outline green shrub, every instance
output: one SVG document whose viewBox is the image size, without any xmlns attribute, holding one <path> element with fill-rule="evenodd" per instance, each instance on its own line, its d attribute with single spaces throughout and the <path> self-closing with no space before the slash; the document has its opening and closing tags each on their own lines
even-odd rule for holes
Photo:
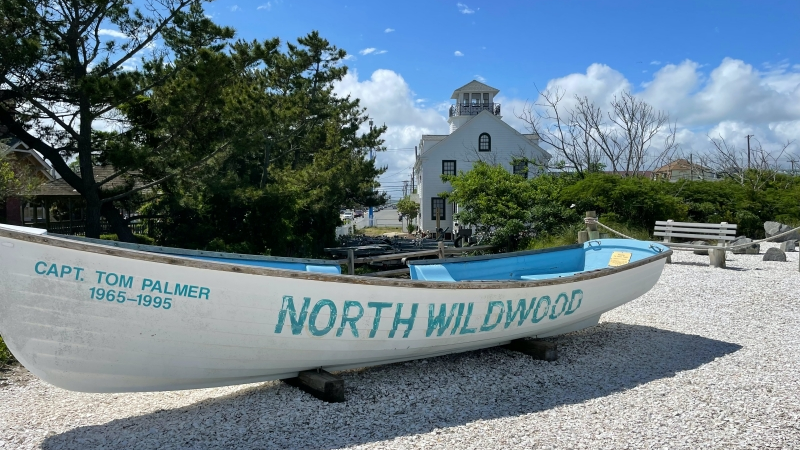
<svg viewBox="0 0 800 450">
<path fill-rule="evenodd" d="M 138 234 L 134 234 L 134 236 L 137 240 L 137 244 L 148 245 L 156 245 L 155 239 L 145 235 Z M 118 235 L 114 234 L 101 234 L 99 239 L 104 240 L 119 241 Z"/>
<path fill-rule="evenodd" d="M 0 367 L 10 363 L 14 362 L 15 360 L 13 356 L 6 346 L 2 336 L 0 336 Z"/>
</svg>

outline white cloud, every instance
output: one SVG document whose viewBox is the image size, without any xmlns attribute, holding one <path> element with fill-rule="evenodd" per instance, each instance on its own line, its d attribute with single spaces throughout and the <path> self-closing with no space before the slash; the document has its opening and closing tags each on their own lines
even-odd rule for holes
<svg viewBox="0 0 800 450">
<path fill-rule="evenodd" d="M 241 8 L 237 5 L 233 5 L 230 9 L 231 12 L 236 12 L 241 10 Z"/>
<path fill-rule="evenodd" d="M 388 50 L 379 50 L 375 48 L 369 47 L 371 48 L 366 48 L 359 51 L 359 54 L 364 55 L 368 55 L 372 54 L 373 55 L 377 55 L 384 54 L 388 52 Z"/>
<path fill-rule="evenodd" d="M 395 31 L 395 29 L 391 28 L 387 28 L 383 31 L 386 33 L 391 33 Z"/>
<path fill-rule="evenodd" d="M 774 150 L 787 141 L 796 141 L 788 153 L 800 152 L 800 69 L 783 62 L 769 65 L 770 70 L 761 71 L 741 60 L 725 58 L 718 66 L 705 70 L 700 63 L 689 60 L 676 64 L 667 64 L 659 68 L 641 88 L 635 89 L 631 82 L 620 72 L 602 64 L 591 64 L 584 73 L 576 73 L 550 80 L 547 84 L 547 89 L 562 88 L 565 92 L 561 105 L 567 108 L 575 105 L 574 95 L 587 97 L 597 105 L 607 110 L 609 102 L 624 91 L 633 91 L 636 96 L 648 102 L 657 110 L 667 112 L 678 127 L 677 138 L 684 152 L 698 155 L 711 150 L 707 135 L 714 137 L 721 136 L 741 148 L 746 144 L 744 135 L 755 134 L 765 149 Z M 521 124 L 513 116 L 521 111 L 525 101 L 498 97 L 503 107 L 504 120 L 518 128 Z"/>
<path fill-rule="evenodd" d="M 471 9 L 465 4 L 461 3 L 457 3 L 457 6 L 459 10 L 462 14 L 472 14 L 476 11 Z"/>
<path fill-rule="evenodd" d="M 357 57 L 355 55 L 351 54 L 347 54 L 343 59 L 347 61 L 356 60 L 357 60 Z"/>
<path fill-rule="evenodd" d="M 460 57 L 465 55 L 460 51 L 456 50 L 454 53 L 455 56 Z"/>
<path fill-rule="evenodd" d="M 111 36 L 117 38 L 128 38 L 128 35 L 116 30 L 106 29 L 101 29 L 97 31 L 99 35 L 104 35 Z"/>
<path fill-rule="evenodd" d="M 270 11 L 272 7 L 272 3 L 271 2 L 267 2 L 267 3 L 261 5 L 257 7 L 257 10 L 263 10 Z"/>
<path fill-rule="evenodd" d="M 480 75 L 476 74 L 475 76 L 474 74 L 474 79 L 483 83 L 486 83 L 487 80 L 483 77 Z"/>
<path fill-rule="evenodd" d="M 650 65 L 660 65 L 662 64 L 661 61 L 655 60 L 654 60 L 650 62 Z"/>
<path fill-rule="evenodd" d="M 335 87 L 335 92 L 341 96 L 350 95 L 355 98 L 359 98 L 368 115 L 378 124 L 387 124 L 387 131 L 384 135 L 385 148 L 397 150 L 378 153 L 377 159 L 378 166 L 388 165 L 388 172 L 381 178 L 382 182 L 396 182 L 410 177 L 411 169 L 415 159 L 413 147 L 418 145 L 422 134 L 445 134 L 449 131 L 446 119 L 436 108 L 428 108 L 420 106 L 411 89 L 401 75 L 391 70 L 380 69 L 372 73 L 369 79 L 359 80 L 358 70 L 351 70 Z"/>
</svg>

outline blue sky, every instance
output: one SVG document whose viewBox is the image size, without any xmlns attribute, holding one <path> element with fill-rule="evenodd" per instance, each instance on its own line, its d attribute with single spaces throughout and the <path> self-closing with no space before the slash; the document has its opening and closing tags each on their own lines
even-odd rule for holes
<svg viewBox="0 0 800 450">
<path fill-rule="evenodd" d="M 396 2 L 268 0 L 220 0 L 206 5 L 207 12 L 216 22 L 236 28 L 238 37 L 248 40 L 276 37 L 291 41 L 314 30 L 353 56 L 347 62 L 351 73 L 341 86 L 340 91 L 358 96 L 378 123 L 386 123 L 390 128 L 385 140 L 390 151 L 379 156 L 379 162 L 389 166 L 389 172 L 383 179 L 387 185 L 409 177 L 413 151 L 422 133 L 447 133 L 445 105 L 454 89 L 476 78 L 500 90 L 505 120 L 522 131 L 524 125 L 511 113 L 537 98 L 537 88 L 560 86 L 572 94 L 586 95 L 601 104 L 622 89 L 634 92 L 678 121 L 683 148 L 696 154 L 709 148 L 707 134 L 724 136 L 735 141 L 754 133 L 766 149 L 800 136 L 800 1 L 473 1 L 412 1 Z M 789 151 L 799 153 L 796 144 Z"/>
</svg>

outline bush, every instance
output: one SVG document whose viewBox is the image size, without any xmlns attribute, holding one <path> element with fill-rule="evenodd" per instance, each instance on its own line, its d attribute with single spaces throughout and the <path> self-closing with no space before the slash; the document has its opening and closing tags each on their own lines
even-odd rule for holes
<svg viewBox="0 0 800 450">
<path fill-rule="evenodd" d="M 138 234 L 134 234 L 134 236 L 137 240 L 137 244 L 148 245 L 156 245 L 155 239 L 145 235 Z M 101 240 L 119 241 L 118 235 L 114 234 L 104 234 L 99 236 Z"/>
<path fill-rule="evenodd" d="M 1 367 L 7 364 L 13 363 L 15 360 L 13 356 L 6 346 L 2 336 L 0 336 L 0 367 Z"/>
</svg>

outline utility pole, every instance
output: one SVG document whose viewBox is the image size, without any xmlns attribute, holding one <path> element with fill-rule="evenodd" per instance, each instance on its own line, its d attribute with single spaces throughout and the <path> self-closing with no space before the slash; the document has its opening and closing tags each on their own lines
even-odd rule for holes
<svg viewBox="0 0 800 450">
<path fill-rule="evenodd" d="M 755 136 L 753 135 L 748 135 L 746 136 L 747 140 L 748 168 L 749 170 L 751 167 L 751 157 L 750 138 Z"/>
</svg>

